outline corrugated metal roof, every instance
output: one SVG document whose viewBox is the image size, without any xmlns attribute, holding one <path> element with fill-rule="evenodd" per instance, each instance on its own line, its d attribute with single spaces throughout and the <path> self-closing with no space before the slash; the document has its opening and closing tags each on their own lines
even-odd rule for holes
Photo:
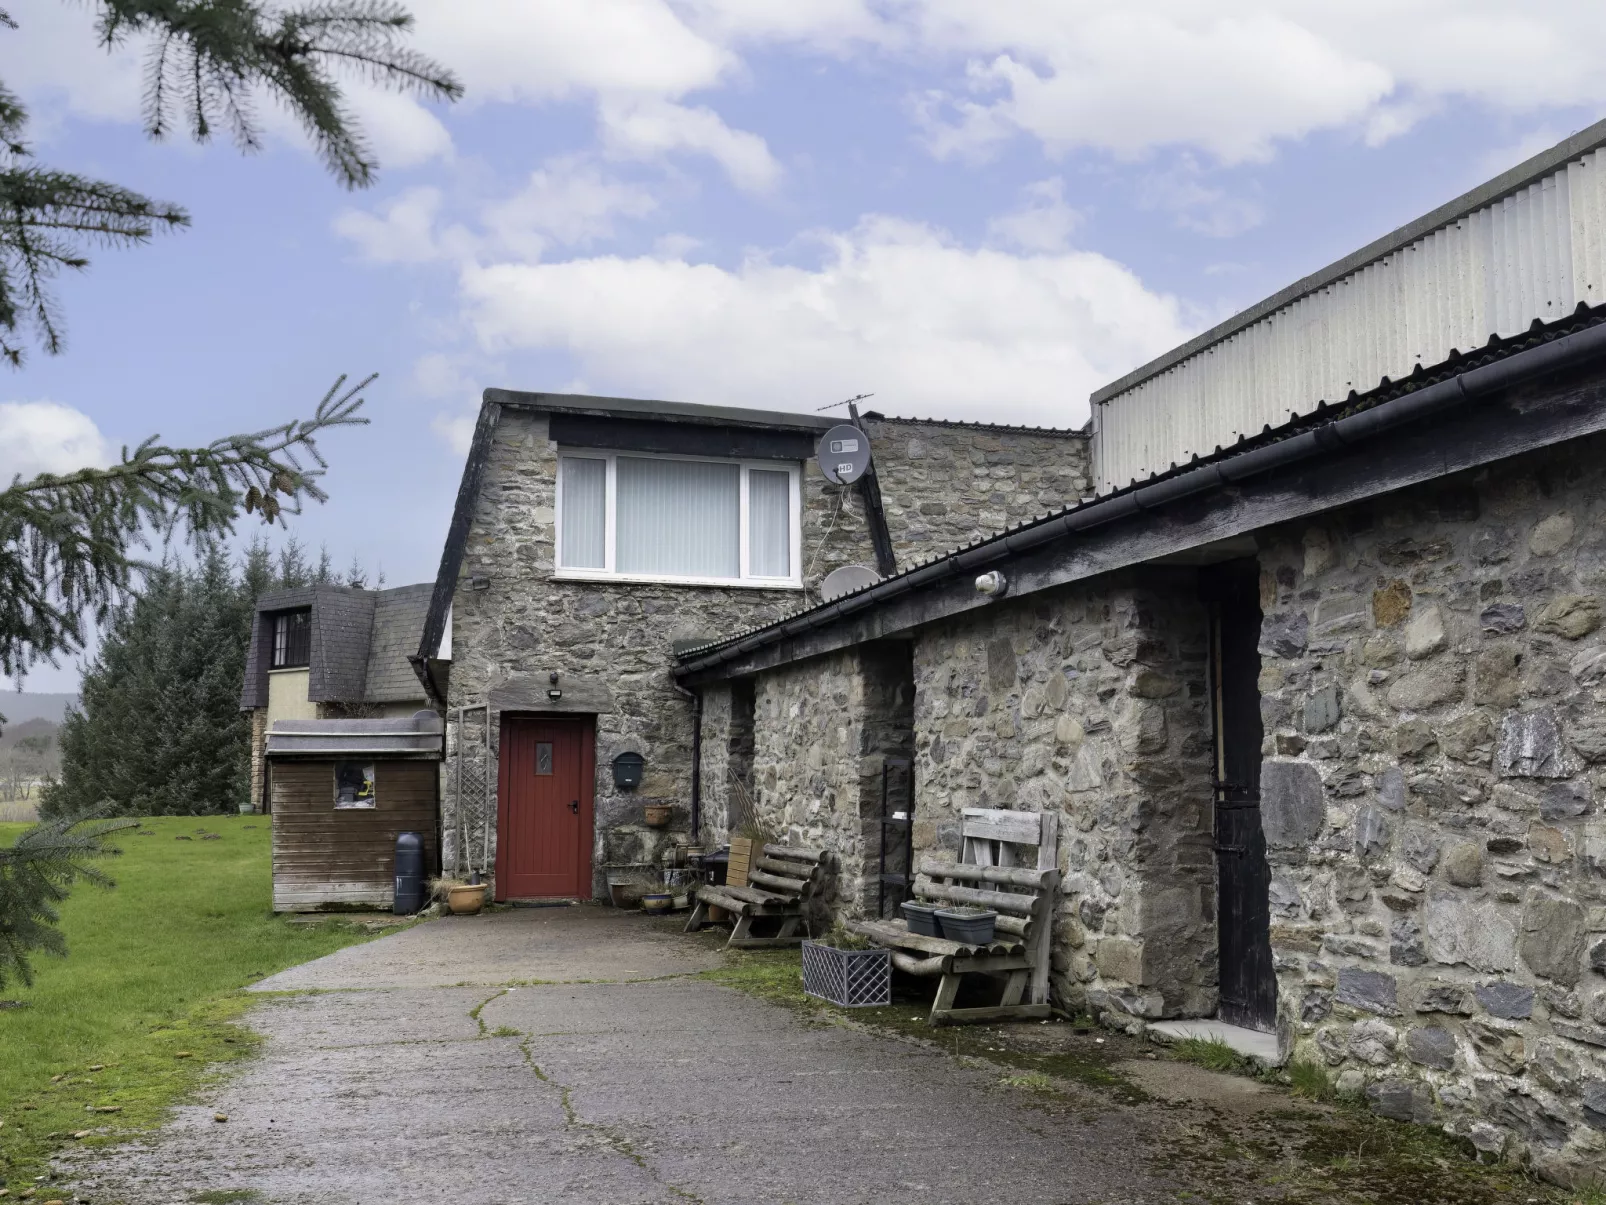
<svg viewBox="0 0 1606 1205">
<path fill-rule="evenodd" d="M 1184 472 L 1201 463 L 1227 460 L 1354 414 L 1479 367 L 1579 331 L 1606 323 L 1606 305 L 1589 308 L 1581 306 L 1575 312 L 1548 324 L 1537 324 L 1510 339 L 1490 338 L 1484 346 L 1466 355 L 1458 351 L 1431 367 L 1418 366 L 1407 379 L 1383 382 L 1374 389 L 1351 396 L 1339 405 L 1322 404 L 1305 414 L 1287 418 L 1284 422 L 1189 463 L 1172 467 L 1146 480 L 1130 483 L 1101 497 L 1086 499 L 909 565 L 894 575 L 828 601 L 798 607 L 777 619 L 707 641 L 676 643 L 671 657 L 682 666 L 713 651 L 735 645 L 760 634 L 768 638 L 781 638 L 788 624 L 809 613 L 827 609 L 894 578 L 907 577 L 925 567 L 1106 500 L 1109 496 L 1124 494 Z"/>
<path fill-rule="evenodd" d="M 1307 413 L 1449 357 L 1568 314 L 1576 307 L 1606 301 L 1606 151 L 1604 122 L 1370 247 L 1307 279 L 1096 394 L 1094 464 L 1099 491 L 1115 489 Z"/>
</svg>

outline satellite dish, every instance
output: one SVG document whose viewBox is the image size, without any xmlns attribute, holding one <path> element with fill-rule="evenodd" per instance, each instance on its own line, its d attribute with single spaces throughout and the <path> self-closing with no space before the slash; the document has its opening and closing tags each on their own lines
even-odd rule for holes
<svg viewBox="0 0 1606 1205">
<path fill-rule="evenodd" d="M 843 424 L 832 427 L 824 435 L 817 446 L 817 458 L 825 478 L 835 484 L 851 484 L 863 476 L 870 463 L 870 446 L 868 436 L 856 426 Z"/>
<path fill-rule="evenodd" d="M 862 565 L 850 564 L 835 569 L 822 580 L 819 587 L 821 602 L 828 602 L 873 584 L 880 580 L 880 576 L 875 570 Z"/>
</svg>

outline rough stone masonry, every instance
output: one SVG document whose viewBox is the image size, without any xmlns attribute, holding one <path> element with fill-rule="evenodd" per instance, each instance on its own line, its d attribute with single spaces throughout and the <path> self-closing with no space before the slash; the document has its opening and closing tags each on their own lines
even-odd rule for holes
<svg viewBox="0 0 1606 1205">
<path fill-rule="evenodd" d="M 803 483 L 804 591 L 553 579 L 558 453 L 544 413 L 508 406 L 495 432 L 453 600 L 453 652 L 449 707 L 490 705 L 492 747 L 486 756 L 484 712 L 450 724 L 442 784 L 444 865 L 455 867 L 461 845 L 476 859 L 488 849 L 494 865 L 495 835 L 482 830 L 483 799 L 496 800 L 496 743 L 501 711 L 531 710 L 595 715 L 596 729 L 594 892 L 603 897 L 608 867 L 650 875 L 666 845 L 689 842 L 694 711 L 669 677 L 674 641 L 713 639 L 768 622 L 817 600 L 817 584 L 832 568 L 874 561 L 859 494 L 828 485 L 814 463 L 805 464 Z M 901 566 L 948 550 L 1003 526 L 1061 506 L 1090 487 L 1085 433 L 867 418 L 891 537 Z M 723 838 L 729 804 L 723 758 L 707 758 L 704 795 L 705 841 Z M 729 754 L 732 717 L 727 698 L 706 698 L 705 741 Z M 639 789 L 628 793 L 615 788 L 608 764 L 626 750 L 643 754 L 647 768 Z M 460 747 L 468 764 L 489 775 L 488 793 L 471 788 L 461 816 L 453 776 Z M 675 817 L 667 829 L 650 829 L 642 821 L 642 804 L 673 804 Z M 555 705 L 547 697 L 548 676 L 557 672 L 564 697 Z"/>
<path fill-rule="evenodd" d="M 1606 823 L 1596 799 L 1606 784 L 1606 440 L 1596 439 L 1260 533 L 1263 822 L 1268 844 L 1280 1046 L 1287 1057 L 1319 1063 L 1386 1116 L 1442 1126 L 1490 1153 L 1527 1156 L 1552 1179 L 1580 1181 L 1606 1167 Z M 1145 567 L 990 606 L 910 632 L 908 742 L 916 752 L 915 855 L 956 856 L 960 808 L 1060 809 L 1065 893 L 1054 938 L 1054 999 L 1128 1029 L 1161 1017 L 1208 1016 L 1216 1009 L 1217 959 L 1205 616 L 1192 569 Z M 845 877 L 833 900 L 840 911 L 862 911 L 875 848 L 870 784 L 889 742 L 867 736 L 884 717 L 892 664 L 863 646 L 758 674 L 753 776 L 763 817 L 790 837 L 836 848 Z"/>
</svg>

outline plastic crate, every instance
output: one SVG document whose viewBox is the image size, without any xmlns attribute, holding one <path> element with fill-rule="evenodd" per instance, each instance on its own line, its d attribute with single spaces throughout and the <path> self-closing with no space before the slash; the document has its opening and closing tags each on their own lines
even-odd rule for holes
<svg viewBox="0 0 1606 1205">
<path fill-rule="evenodd" d="M 884 949 L 844 950 L 810 940 L 804 940 L 801 953 L 804 990 L 807 995 L 825 1000 L 842 1007 L 866 1007 L 886 1005 L 891 1003 L 891 974 L 890 951 Z"/>
</svg>

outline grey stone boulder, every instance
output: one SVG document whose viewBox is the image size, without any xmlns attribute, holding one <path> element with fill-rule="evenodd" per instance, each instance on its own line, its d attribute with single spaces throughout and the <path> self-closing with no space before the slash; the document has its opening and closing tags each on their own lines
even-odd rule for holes
<svg viewBox="0 0 1606 1205">
<path fill-rule="evenodd" d="M 1314 766 L 1304 762 L 1269 761 L 1263 764 L 1261 780 L 1261 819 L 1267 843 L 1273 848 L 1295 848 L 1307 845 L 1321 833 L 1326 813 L 1326 804 L 1321 777 Z"/>
<path fill-rule="evenodd" d="M 1523 911 L 1520 951 L 1523 960 L 1535 974 L 1566 986 L 1578 983 L 1584 951 L 1586 918 L 1584 908 L 1573 900 L 1533 894 L 1528 898 Z"/>
<path fill-rule="evenodd" d="M 1509 604 L 1501 603 L 1489 606 L 1480 614 L 1480 622 L 1483 630 L 1487 633 L 1495 635 L 1507 635 L 1520 630 L 1527 625 L 1524 608 L 1519 604 Z"/>
<path fill-rule="evenodd" d="M 1580 1100 L 1584 1121 L 1592 1128 L 1599 1130 L 1606 1130 L 1606 1080 L 1590 1080 L 1583 1083 L 1580 1095 Z"/>
<path fill-rule="evenodd" d="M 1548 707 L 1528 712 L 1508 712 L 1503 717 L 1496 750 L 1496 766 L 1501 775 L 1507 777 L 1561 778 L 1568 777 L 1559 724 L 1555 712 Z"/>
<path fill-rule="evenodd" d="M 1465 1016 L 1473 1014 L 1473 992 L 1463 984 L 1439 981 L 1429 983 L 1421 988 L 1415 1010 L 1419 1013 L 1440 1013 Z"/>
<path fill-rule="evenodd" d="M 1487 1012 L 1494 1016 L 1508 1020 L 1526 1019 L 1532 1016 L 1535 995 L 1534 988 L 1506 981 L 1495 981 L 1479 985 L 1475 990 L 1475 997 Z"/>
<path fill-rule="evenodd" d="M 1414 1028 L 1406 1035 L 1406 1055 L 1411 1061 L 1436 1070 L 1452 1070 L 1456 1064 L 1457 1044 L 1454 1035 L 1446 1029 L 1434 1026 Z"/>
<path fill-rule="evenodd" d="M 1300 657 L 1308 647 L 1309 635 L 1309 619 L 1304 613 L 1294 612 L 1265 618 L 1262 623 L 1260 637 L 1260 652 L 1291 660 Z"/>
<path fill-rule="evenodd" d="M 1540 800 L 1540 817 L 1547 821 L 1568 820 L 1589 814 L 1593 809 L 1593 793 L 1590 784 L 1584 780 L 1570 780 L 1546 785 Z"/>
<path fill-rule="evenodd" d="M 1373 1112 L 1388 1119 L 1428 1124 L 1434 1120 L 1434 1106 L 1431 1092 L 1426 1085 L 1412 1081 L 1398 1080 L 1382 1080 L 1368 1086 L 1365 1091 L 1366 1098 Z"/>
<path fill-rule="evenodd" d="M 1342 968 L 1338 974 L 1335 998 L 1338 1002 L 1381 1015 L 1391 1015 L 1398 1012 L 1398 986 L 1395 977 L 1385 973 L 1352 968 Z"/>
</svg>

